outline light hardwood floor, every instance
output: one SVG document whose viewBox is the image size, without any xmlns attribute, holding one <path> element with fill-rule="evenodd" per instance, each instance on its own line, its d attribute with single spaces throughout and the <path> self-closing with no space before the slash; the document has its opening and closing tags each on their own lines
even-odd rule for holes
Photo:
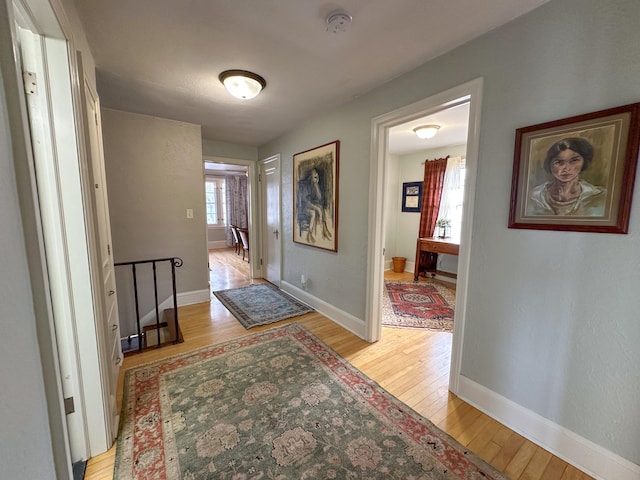
<svg viewBox="0 0 640 480">
<path fill-rule="evenodd" d="M 367 343 L 317 312 L 274 324 L 279 325 L 292 321 L 301 323 L 341 355 L 379 384 L 513 480 L 586 480 L 590 477 L 464 402 L 448 391 L 451 334 L 431 331 L 384 328 L 381 340 L 374 344 Z M 241 336 L 251 332 L 270 328 L 274 325 L 253 328 L 248 333 L 214 297 L 211 302 L 179 308 L 180 323 L 185 343 L 165 347 L 125 358 L 123 370 L 142 364 Z M 247 262 L 243 262 L 230 250 L 211 250 L 210 255 L 212 289 L 217 290 L 236 287 L 252 283 Z M 88 461 L 85 480 L 112 480 L 115 451 L 115 445 L 107 452 Z M 386 272 L 385 279 L 412 281 L 413 274 Z M 118 398 L 122 397 L 122 371 L 118 389 Z"/>
</svg>

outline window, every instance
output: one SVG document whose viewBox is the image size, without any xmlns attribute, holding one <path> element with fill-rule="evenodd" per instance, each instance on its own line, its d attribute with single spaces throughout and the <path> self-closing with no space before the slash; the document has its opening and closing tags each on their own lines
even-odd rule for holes
<svg viewBox="0 0 640 480">
<path fill-rule="evenodd" d="M 450 222 L 450 236 L 452 240 L 460 242 L 464 196 L 464 191 L 466 172 L 465 157 L 450 157 L 448 160 L 445 174 L 443 191 L 439 211 L 438 218 L 448 219 Z"/>
<path fill-rule="evenodd" d="M 226 209 L 225 178 L 223 177 L 217 177 L 207 176 L 205 184 L 207 225 L 218 225 L 222 226 L 226 225 L 227 215 Z"/>
</svg>

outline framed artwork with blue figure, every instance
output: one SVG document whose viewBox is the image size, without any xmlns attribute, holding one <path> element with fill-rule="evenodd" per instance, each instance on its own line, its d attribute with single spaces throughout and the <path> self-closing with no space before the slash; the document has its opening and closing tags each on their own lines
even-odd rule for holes
<svg viewBox="0 0 640 480">
<path fill-rule="evenodd" d="M 339 165 L 339 151 L 340 141 L 336 141 L 298 153 L 293 156 L 293 210 L 294 218 L 293 241 L 302 244 L 331 251 L 337 252 L 338 216 L 338 187 Z"/>
<path fill-rule="evenodd" d="M 628 234 L 631 205 L 640 144 L 640 103 L 631 104 L 517 129 L 516 134 L 509 220 L 509 228 Z"/>
<path fill-rule="evenodd" d="M 402 199 L 402 212 L 421 212 L 423 182 L 403 182 Z"/>
</svg>

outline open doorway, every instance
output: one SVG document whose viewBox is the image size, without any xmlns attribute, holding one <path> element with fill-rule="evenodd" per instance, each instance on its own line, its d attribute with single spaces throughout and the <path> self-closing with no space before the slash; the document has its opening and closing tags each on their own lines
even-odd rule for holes
<svg viewBox="0 0 640 480">
<path fill-rule="evenodd" d="M 390 268 L 393 256 L 405 260 L 405 271 L 414 273 L 416 248 L 416 240 L 419 236 L 420 212 L 424 195 L 419 196 L 403 195 L 404 189 L 423 182 L 425 162 L 445 157 L 448 161 L 439 209 L 438 219 L 446 220 L 447 226 L 440 231 L 434 232 L 434 236 L 459 246 L 464 206 L 464 190 L 469 111 L 469 101 L 463 97 L 460 102 L 446 107 L 439 112 L 390 128 L 387 156 L 387 173 L 385 189 L 385 212 L 387 220 L 385 224 L 385 269 Z M 429 272 L 429 277 L 455 284 L 457 276 L 457 256 L 449 254 L 440 254 L 433 258 L 437 260 L 436 269 Z M 425 125 L 435 125 L 440 128 L 435 136 L 427 139 L 420 139 L 413 130 Z M 425 273 L 422 269 L 419 276 L 424 279 Z"/>
<path fill-rule="evenodd" d="M 246 161 L 217 157 L 204 157 L 205 198 L 207 222 L 207 244 L 210 281 L 210 291 L 226 288 L 226 279 L 219 275 L 217 270 L 232 271 L 239 277 L 249 280 L 253 278 L 251 256 L 250 234 L 251 218 L 251 166 Z M 244 232 L 245 245 L 241 242 L 240 231 Z M 222 263 L 224 268 L 220 268 Z"/>
<path fill-rule="evenodd" d="M 455 305 L 458 260 L 457 253 L 459 249 L 464 197 L 465 165 L 468 129 L 469 101 L 466 96 L 457 102 L 429 115 L 390 128 L 386 159 L 385 198 L 385 263 L 381 304 L 382 328 L 382 340 L 413 342 L 417 345 L 428 346 L 422 349 L 417 363 L 426 364 L 420 370 L 422 376 L 431 379 L 426 392 L 413 394 L 413 398 L 420 399 L 420 407 L 428 411 L 428 391 L 447 390 L 450 376 L 450 364 Z M 439 173 L 442 179 L 437 219 L 447 219 L 447 229 L 434 227 L 433 233 L 421 233 L 421 211 L 433 202 L 423 189 L 426 162 L 432 166 L 437 164 L 447 169 Z M 436 125 L 437 134 L 429 138 L 419 138 L 414 130 L 424 125 Z M 433 241 L 417 242 L 420 237 L 433 238 Z"/>
<path fill-rule="evenodd" d="M 368 252 L 370 266 L 367 281 L 367 341 L 377 341 L 382 337 L 381 314 L 381 304 L 385 266 L 386 228 L 390 216 L 385 208 L 387 197 L 391 194 L 385 187 L 391 167 L 391 162 L 388 157 L 390 134 L 392 128 L 441 112 L 449 107 L 468 101 L 469 105 L 468 128 L 466 147 L 466 179 L 464 191 L 465 204 L 462 216 L 457 270 L 456 293 L 456 304 L 452 343 L 449 388 L 452 392 L 457 393 L 462 349 L 462 340 L 466 311 L 466 301 L 474 194 L 475 190 L 480 106 L 481 102 L 482 80 L 477 79 L 428 98 L 372 119 L 372 161 L 370 185 L 369 234 L 370 241 Z"/>
</svg>

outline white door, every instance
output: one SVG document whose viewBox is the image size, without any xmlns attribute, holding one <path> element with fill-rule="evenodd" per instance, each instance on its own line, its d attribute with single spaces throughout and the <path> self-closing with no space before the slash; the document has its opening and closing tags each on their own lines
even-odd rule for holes
<svg viewBox="0 0 640 480">
<path fill-rule="evenodd" d="M 72 270 L 68 268 L 70 239 L 65 231 L 70 219 L 64 219 L 60 172 L 60 146 L 56 140 L 56 132 L 51 120 L 55 118 L 53 95 L 45 78 L 55 77 L 55 72 L 50 72 L 47 66 L 47 58 L 43 56 L 45 40 L 27 28 L 17 27 L 19 36 L 23 75 L 25 79 L 25 95 L 28 111 L 38 197 L 46 254 L 46 260 L 62 385 L 63 397 L 74 404 L 73 412 L 66 415 L 71 459 L 77 461 L 88 457 L 87 441 L 84 432 L 84 417 L 74 320 L 76 312 L 72 300 Z M 49 55 L 54 54 L 56 46 L 50 43 Z"/>
<path fill-rule="evenodd" d="M 80 123 L 73 99 L 74 86 L 70 74 L 71 66 L 66 39 L 41 35 L 27 8 L 15 3 L 17 44 L 20 49 L 21 68 L 25 79 L 25 98 L 28 109 L 29 131 L 31 137 L 39 207 L 53 317 L 62 391 L 65 403 L 70 458 L 74 462 L 102 453 L 110 447 L 117 431 L 116 391 L 117 369 L 112 367 L 107 358 L 115 359 L 116 367 L 122 360 L 118 340 L 117 348 L 106 348 L 107 338 L 118 337 L 117 318 L 109 318 L 109 328 L 104 328 L 105 297 L 102 280 L 93 276 L 89 258 L 99 256 L 89 251 L 96 242 L 90 222 L 93 199 L 87 202 L 88 168 L 83 168 L 78 151 Z M 91 134 L 95 159 L 102 159 L 98 127 L 84 130 Z M 92 117 L 99 119 L 95 95 L 91 102 Z M 104 173 L 101 169 L 99 184 L 103 183 Z M 107 273 L 106 279 L 113 277 L 111 264 L 111 273 Z M 109 217 L 102 214 L 102 222 Z M 106 235 L 110 236 L 107 223 Z"/>
<path fill-rule="evenodd" d="M 263 254 L 262 260 L 265 279 L 279 287 L 281 282 L 281 219 L 280 211 L 281 207 L 280 198 L 280 155 L 275 155 L 261 161 L 260 166 L 261 171 L 260 175 L 263 211 L 262 222 Z"/>
<path fill-rule="evenodd" d="M 86 119 L 87 153 L 91 171 L 90 176 L 93 186 L 95 228 L 100 278 L 102 284 L 103 314 L 100 325 L 105 343 L 105 392 L 108 396 L 107 401 L 107 418 L 111 424 L 111 439 L 116 437 L 118 425 L 118 416 L 116 400 L 117 382 L 120 367 L 123 359 L 120 340 L 115 275 L 112 254 L 107 191 L 101 137 L 101 130 L 99 100 L 88 84 L 84 81 L 84 96 L 86 112 Z"/>
</svg>

